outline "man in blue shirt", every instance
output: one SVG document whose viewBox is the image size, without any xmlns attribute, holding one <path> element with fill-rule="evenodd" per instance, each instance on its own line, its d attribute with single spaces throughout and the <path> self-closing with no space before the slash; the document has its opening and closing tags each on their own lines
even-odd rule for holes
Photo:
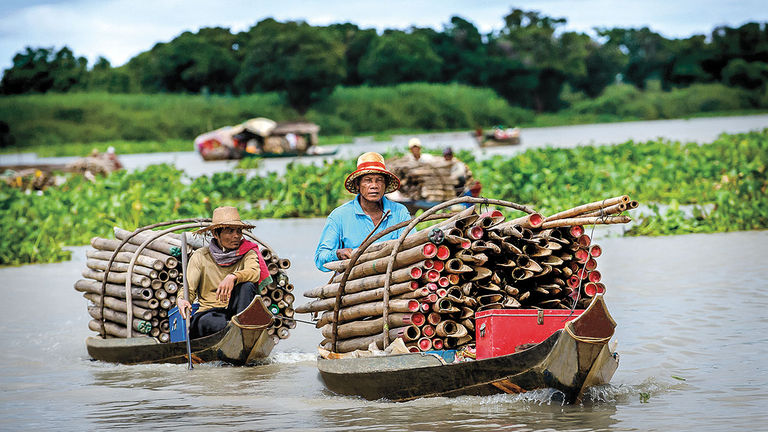
<svg viewBox="0 0 768 432">
<path fill-rule="evenodd" d="M 330 271 L 323 266 L 328 262 L 351 258 L 355 248 L 359 247 L 387 211 L 391 212 L 378 228 L 378 232 L 409 219 L 410 215 L 406 207 L 385 197 L 384 194 L 393 192 L 399 188 L 400 180 L 392 173 L 386 170 L 383 157 L 376 152 L 368 152 L 358 158 L 356 171 L 347 176 L 344 187 L 350 192 L 357 195 L 354 199 L 334 209 L 328 217 L 315 253 L 315 264 L 319 270 Z M 402 232 L 401 229 L 392 232 L 377 241 L 384 241 L 398 238 Z"/>
</svg>

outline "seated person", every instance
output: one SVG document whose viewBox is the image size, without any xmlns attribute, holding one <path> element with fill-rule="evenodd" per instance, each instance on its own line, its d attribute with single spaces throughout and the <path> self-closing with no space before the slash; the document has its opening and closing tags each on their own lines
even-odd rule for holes
<svg viewBox="0 0 768 432">
<path fill-rule="evenodd" d="M 183 293 L 177 297 L 177 305 L 182 316 L 186 318 L 191 310 L 191 301 L 197 301 L 201 307 L 190 319 L 190 339 L 211 335 L 225 328 L 227 324 L 233 317 L 247 308 L 259 291 L 259 287 L 270 283 L 271 279 L 266 265 L 256 244 L 243 239 L 242 231 L 254 227 L 241 221 L 238 211 L 235 207 L 219 207 L 214 210 L 211 225 L 198 231 L 202 234 L 212 233 L 213 238 L 208 246 L 198 249 L 192 254 L 187 267 L 187 277 L 189 289 L 189 299 L 185 299 Z"/>
</svg>

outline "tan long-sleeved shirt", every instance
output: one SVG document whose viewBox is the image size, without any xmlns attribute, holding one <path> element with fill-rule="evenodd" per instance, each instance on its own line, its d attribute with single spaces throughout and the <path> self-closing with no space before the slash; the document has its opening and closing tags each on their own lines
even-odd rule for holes
<svg viewBox="0 0 768 432">
<path fill-rule="evenodd" d="M 195 251 L 188 262 L 187 277 L 189 288 L 189 302 L 199 301 L 200 307 L 199 312 L 216 307 L 227 307 L 227 302 L 216 300 L 216 292 L 221 281 L 229 274 L 234 274 L 237 278 L 236 284 L 249 281 L 258 283 L 260 272 L 258 256 L 254 250 L 249 251 L 234 264 L 226 267 L 216 264 L 208 248 L 204 247 Z"/>
</svg>

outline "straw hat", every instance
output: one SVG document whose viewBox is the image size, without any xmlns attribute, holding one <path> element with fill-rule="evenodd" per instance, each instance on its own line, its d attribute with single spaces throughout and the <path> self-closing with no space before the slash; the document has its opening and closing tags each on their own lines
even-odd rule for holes
<svg viewBox="0 0 768 432">
<path fill-rule="evenodd" d="M 414 137 L 409 140 L 408 145 L 409 148 L 416 147 L 422 148 L 421 147 L 421 142 L 419 138 Z"/>
<path fill-rule="evenodd" d="M 345 183 L 345 188 L 353 194 L 357 194 L 359 190 L 356 180 L 360 177 L 367 174 L 379 174 L 384 175 L 387 179 L 387 186 L 384 193 L 391 193 L 398 189 L 400 185 L 400 180 L 396 175 L 386 170 L 383 157 L 379 153 L 373 152 L 368 152 L 363 154 L 358 158 L 357 165 L 357 170 L 347 176 Z"/>
<path fill-rule="evenodd" d="M 224 206 L 214 209 L 212 219 L 212 223 L 207 227 L 201 229 L 195 232 L 201 234 L 206 233 L 218 228 L 227 227 L 250 229 L 254 228 L 254 225 L 244 223 L 240 218 L 237 208 L 229 206 Z"/>
</svg>

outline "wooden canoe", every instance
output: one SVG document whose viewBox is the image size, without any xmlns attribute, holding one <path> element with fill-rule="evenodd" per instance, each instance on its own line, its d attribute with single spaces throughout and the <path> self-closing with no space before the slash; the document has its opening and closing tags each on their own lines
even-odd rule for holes
<svg viewBox="0 0 768 432">
<path fill-rule="evenodd" d="M 315 151 L 311 152 L 295 152 L 297 151 L 278 153 L 267 152 L 261 153 L 250 153 L 244 152 L 242 157 L 267 158 L 301 157 L 331 156 L 337 155 L 338 149 L 337 147 L 332 150 L 318 147 Z"/>
<path fill-rule="evenodd" d="M 266 331 L 275 319 L 264 305 L 260 296 L 256 296 L 249 306 L 230 321 L 224 329 L 212 335 L 190 341 L 193 363 L 200 363 L 214 361 L 221 361 L 235 365 L 245 365 L 256 363 L 268 357 L 275 345 L 275 339 Z M 106 338 L 90 337 L 86 339 L 87 351 L 94 360 L 126 364 L 161 363 L 187 363 L 187 350 L 185 341 L 179 342 L 162 343 L 152 337 L 144 336 L 127 338 Z"/>
<path fill-rule="evenodd" d="M 405 401 L 417 398 L 435 396 L 486 395 L 502 393 L 520 393 L 536 389 L 553 388 L 561 392 L 566 403 L 578 403 L 587 388 L 594 385 L 607 384 L 618 366 L 618 354 L 611 352 L 607 344 L 614 332 L 615 325 L 600 294 L 581 316 L 566 324 L 565 330 L 559 330 L 542 342 L 528 349 L 508 355 L 472 361 L 447 363 L 437 354 L 415 353 L 378 357 L 330 359 L 318 358 L 318 367 L 322 379 L 329 390 L 342 395 L 356 395 L 371 400 L 382 399 Z"/>
</svg>

